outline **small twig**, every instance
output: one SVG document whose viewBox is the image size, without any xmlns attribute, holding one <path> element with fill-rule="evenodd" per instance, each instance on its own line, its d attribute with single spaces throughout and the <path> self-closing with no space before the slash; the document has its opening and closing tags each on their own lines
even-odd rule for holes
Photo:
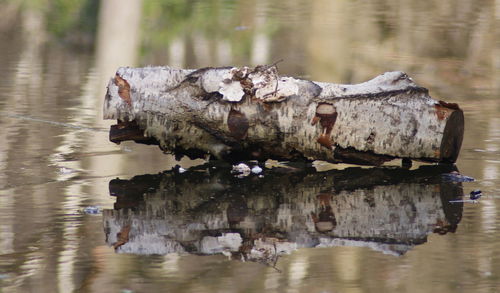
<svg viewBox="0 0 500 293">
<path fill-rule="evenodd" d="M 264 71 L 270 68 L 275 67 L 276 69 L 276 85 L 274 91 L 266 94 L 265 93 L 264 97 L 272 96 L 276 95 L 277 92 L 279 87 L 279 77 L 277 64 L 283 61 L 283 59 L 281 59 L 276 61 L 271 64 L 267 65 L 263 65 L 264 69 L 259 68 L 259 70 Z M 257 70 L 257 67 L 256 68 Z"/>
<path fill-rule="evenodd" d="M 261 71 L 264 71 L 269 69 L 273 67 L 275 67 L 277 71 L 277 64 L 285 60 L 281 59 L 280 59 L 270 64 L 264 65 L 259 65 L 255 67 L 253 71 L 249 73 L 249 74 Z"/>
<path fill-rule="evenodd" d="M 266 70 L 270 68 L 275 67 L 277 70 L 277 64 L 280 64 L 278 63 L 285 61 L 282 59 L 280 59 L 270 64 L 266 65 L 262 65 L 263 69 L 258 68 L 262 71 Z M 256 68 L 259 67 L 258 65 Z"/>
</svg>

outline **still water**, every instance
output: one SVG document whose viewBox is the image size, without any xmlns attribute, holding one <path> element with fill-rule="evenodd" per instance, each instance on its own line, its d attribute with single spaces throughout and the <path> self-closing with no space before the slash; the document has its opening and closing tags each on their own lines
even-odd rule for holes
<svg viewBox="0 0 500 293">
<path fill-rule="evenodd" d="M 272 1 L 126 1 L 58 1 L 41 7 L 39 1 L 5 1 L 0 4 L 0 292 L 415 292 L 499 292 L 500 283 L 500 1 L 478 1 Z M 155 148 L 126 142 L 117 146 L 108 141 L 108 127 L 114 122 L 101 120 L 105 85 L 118 66 L 166 65 L 188 67 L 267 64 L 281 59 L 280 73 L 326 82 L 353 83 L 365 81 L 385 71 L 404 70 L 437 100 L 459 103 L 466 116 L 466 133 L 457 166 L 417 166 L 411 170 L 350 168 L 319 173 L 309 168 L 265 168 L 263 177 L 235 178 L 224 165 L 194 166 L 184 173 L 166 171 L 178 164 L 186 168 L 200 164 L 184 159 L 179 162 Z M 440 174 L 456 170 L 477 180 L 473 182 L 447 182 Z M 453 203 L 449 201 L 476 189 L 484 194 L 477 202 Z M 100 207 L 96 214 L 81 212 L 88 206 Z"/>
</svg>

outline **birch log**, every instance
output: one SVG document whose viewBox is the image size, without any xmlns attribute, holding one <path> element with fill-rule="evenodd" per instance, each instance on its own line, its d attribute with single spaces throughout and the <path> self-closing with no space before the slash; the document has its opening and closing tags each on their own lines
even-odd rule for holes
<svg viewBox="0 0 500 293">
<path fill-rule="evenodd" d="M 173 153 L 178 157 L 185 155 L 194 158 L 210 156 L 231 161 L 250 159 L 264 160 L 269 158 L 287 160 L 301 159 L 374 165 L 378 165 L 397 157 L 432 162 L 456 162 L 462 142 L 464 127 L 464 116 L 458 105 L 434 100 L 428 95 L 428 90 L 415 84 L 404 72 L 388 72 L 362 84 L 348 85 L 315 82 L 289 77 L 279 76 L 275 66 L 258 66 L 254 68 L 242 67 L 204 68 L 196 70 L 176 69 L 167 67 L 119 68 L 114 78 L 109 83 L 104 105 L 104 119 L 118 119 L 118 124 L 111 127 L 110 140 L 116 143 L 127 140 L 133 140 L 140 143 L 157 144 L 165 152 Z"/>
</svg>

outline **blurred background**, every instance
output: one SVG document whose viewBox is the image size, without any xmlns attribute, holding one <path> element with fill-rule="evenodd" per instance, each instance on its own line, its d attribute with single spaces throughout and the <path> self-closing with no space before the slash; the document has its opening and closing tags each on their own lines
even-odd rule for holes
<svg viewBox="0 0 500 293">
<path fill-rule="evenodd" d="M 500 92 L 500 0 L 397 1 L 393 0 L 358 1 L 330 0 L 307 1 L 167 0 L 0 0 L 0 292 L 119 292 L 127 289 L 135 292 L 168 290 L 178 292 L 261 292 L 265 290 L 280 292 L 303 292 L 306 288 L 315 292 L 471 292 L 493 292 L 500 279 Z M 418 84 L 429 88 L 432 98 L 460 104 L 466 116 L 465 138 L 457 165 L 461 173 L 477 178 L 476 182 L 464 183 L 464 192 L 480 188 L 484 195 L 479 204 L 464 205 L 462 221 L 455 234 L 429 236 L 429 242 L 400 257 L 389 256 L 365 248 L 347 247 L 299 250 L 279 260 L 280 272 L 260 264 L 232 262 L 221 256 L 186 256 L 175 254 L 151 257 L 117 254 L 106 244 L 101 215 L 78 214 L 79 209 L 91 205 L 112 209 L 115 199 L 110 196 L 108 188 L 110 180 L 160 172 L 179 164 L 187 167 L 197 163 L 187 160 L 177 161 L 153 147 L 130 144 L 114 145 L 108 141 L 108 130 L 113 121 L 102 121 L 102 105 L 107 83 L 119 66 L 166 65 L 185 68 L 215 66 L 267 64 L 281 59 L 278 68 L 281 74 L 319 81 L 342 83 L 360 83 L 386 71 L 403 70 Z"/>
</svg>

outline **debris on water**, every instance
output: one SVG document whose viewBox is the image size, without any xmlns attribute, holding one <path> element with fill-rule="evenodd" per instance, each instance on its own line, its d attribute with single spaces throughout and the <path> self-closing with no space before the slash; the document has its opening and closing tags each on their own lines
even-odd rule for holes
<svg viewBox="0 0 500 293">
<path fill-rule="evenodd" d="M 132 152 L 132 149 L 126 146 L 122 146 L 122 151 L 127 152 Z"/>
<path fill-rule="evenodd" d="M 444 181 L 457 182 L 471 182 L 476 180 L 472 177 L 468 177 L 470 176 L 463 175 L 456 171 L 453 171 L 453 172 L 441 174 L 442 177 Z"/>
<path fill-rule="evenodd" d="M 59 167 L 59 172 L 61 175 L 65 175 L 70 174 L 75 172 L 75 170 L 70 168 L 62 167 L 60 169 Z"/>
<path fill-rule="evenodd" d="M 478 203 L 478 201 L 469 199 L 461 199 L 457 200 L 450 200 L 449 203 Z"/>
<path fill-rule="evenodd" d="M 233 165 L 233 166 L 232 170 L 236 172 L 242 173 L 246 172 L 250 172 L 250 170 L 249 166 L 243 163 L 241 163 L 237 165 Z"/>
<path fill-rule="evenodd" d="M 475 200 L 479 199 L 482 195 L 482 194 L 481 190 L 476 189 L 476 190 L 471 191 L 470 194 L 470 198 L 471 200 Z"/>
<path fill-rule="evenodd" d="M 101 213 L 101 208 L 98 206 L 87 206 L 82 209 L 81 212 L 85 214 L 97 214 Z"/>
<path fill-rule="evenodd" d="M 453 203 L 478 203 L 478 199 L 482 196 L 482 194 L 481 190 L 478 189 L 472 190 L 469 195 L 469 199 L 463 199 L 451 200 L 448 202 Z"/>
<path fill-rule="evenodd" d="M 260 174 L 262 172 L 262 168 L 261 168 L 258 166 L 254 166 L 251 170 L 252 173 L 255 174 Z"/>
<path fill-rule="evenodd" d="M 269 159 L 265 162 L 265 168 L 270 169 L 277 168 L 293 170 L 296 170 L 297 168 L 286 165 L 290 162 L 286 161 L 279 161 L 275 160 Z"/>
<path fill-rule="evenodd" d="M 237 177 L 241 178 L 250 175 L 251 171 L 250 167 L 247 165 L 243 163 L 241 163 L 237 165 L 233 165 L 232 170 L 231 172 L 237 174 Z"/>
<path fill-rule="evenodd" d="M 185 169 L 179 165 L 178 164 L 176 165 L 171 169 L 174 171 L 179 172 L 177 173 L 181 174 L 187 171 L 187 169 Z"/>
</svg>

